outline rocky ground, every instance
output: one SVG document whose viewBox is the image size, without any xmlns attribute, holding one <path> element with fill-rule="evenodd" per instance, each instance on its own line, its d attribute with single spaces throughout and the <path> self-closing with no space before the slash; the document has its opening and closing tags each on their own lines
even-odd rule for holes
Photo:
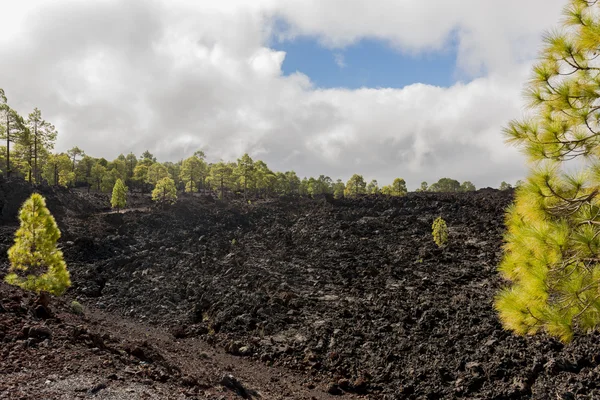
<svg viewBox="0 0 600 400">
<path fill-rule="evenodd" d="M 58 312 L 58 320 L 38 320 L 27 305 L 18 316 L 0 310 L 0 340 L 6 343 L 0 355 L 13 361 L 0 363 L 0 368 L 13 368 L 29 340 L 19 325 L 53 324 L 58 338 L 85 318 L 115 341 L 104 349 L 64 334 L 72 349 L 115 357 L 102 379 L 116 374 L 107 389 L 154 382 L 148 394 L 161 399 L 161 389 L 180 396 L 234 395 L 222 378 L 235 367 L 231 375 L 264 398 L 307 398 L 334 395 L 379 399 L 464 398 L 496 399 L 545 398 L 572 399 L 600 397 L 600 334 L 579 337 L 567 347 L 547 337 L 518 338 L 502 330 L 492 307 L 493 297 L 502 283 L 494 271 L 501 255 L 504 210 L 512 198 L 512 193 L 487 190 L 462 194 L 411 194 L 402 198 L 371 197 L 349 200 L 288 198 L 223 204 L 209 198 L 187 197 L 165 210 L 148 209 L 145 196 L 133 198 L 134 211 L 107 215 L 105 196 L 47 190 L 46 197 L 63 233 L 61 243 L 74 283 L 64 300 L 54 300 L 59 308 L 75 298 L 87 308 L 84 317 Z M 16 228 L 12 203 L 26 196 L 28 188 L 0 182 L 0 204 L 4 221 L 0 231 L 0 277 L 6 266 L 6 252 Z M 431 222 L 440 215 L 448 222 L 449 246 L 439 250 L 431 239 Z M 162 361 L 138 359 L 131 351 L 133 338 L 145 340 Z M 160 379 L 124 372 L 129 368 L 153 368 Z M 2 320 L 7 315 L 18 323 L 2 340 Z M 25 377 L 28 394 L 46 387 L 44 382 Z M 84 357 L 91 369 L 105 368 L 98 358 Z M 10 373 L 13 389 L 22 384 L 15 372 Z M 0 289 L 0 300 L 6 303 L 9 288 Z M 212 361 L 200 354 L 212 352 Z M 93 389 L 89 383 L 81 395 Z"/>
</svg>

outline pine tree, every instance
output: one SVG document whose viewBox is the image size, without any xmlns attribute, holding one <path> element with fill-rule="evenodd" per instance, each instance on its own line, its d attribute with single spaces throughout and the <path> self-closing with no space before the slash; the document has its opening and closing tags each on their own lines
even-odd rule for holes
<svg viewBox="0 0 600 400">
<path fill-rule="evenodd" d="M 337 180 L 334 185 L 334 198 L 338 199 L 344 197 L 345 187 L 345 185 L 341 179 L 337 179 Z"/>
<path fill-rule="evenodd" d="M 239 183 L 243 186 L 244 200 L 248 199 L 247 198 L 247 192 L 249 187 L 254 180 L 254 168 L 255 170 L 254 162 L 250 156 L 246 152 L 241 158 L 237 160 L 237 165 L 234 172 L 239 178 Z"/>
<path fill-rule="evenodd" d="M 9 179 L 12 172 L 11 153 L 11 149 L 10 144 L 18 141 L 24 133 L 26 129 L 26 127 L 22 117 L 8 105 L 4 90 L 0 89 L 0 126 L 2 127 L 0 130 L 0 139 L 5 139 L 5 157 L 6 169 L 5 173 L 7 178 Z"/>
<path fill-rule="evenodd" d="M 377 180 L 373 179 L 374 180 L 371 180 L 367 186 L 367 193 L 372 194 L 378 194 L 380 191 Z"/>
<path fill-rule="evenodd" d="M 152 193 L 152 199 L 159 204 L 163 205 L 168 204 L 172 204 L 176 201 L 177 197 L 177 191 L 175 186 L 175 182 L 170 177 L 165 177 L 158 181 Z"/>
<path fill-rule="evenodd" d="M 184 160 L 179 174 L 180 179 L 185 183 L 185 191 L 189 193 L 192 192 L 197 192 L 199 188 L 204 186 L 204 181 L 206 174 L 207 167 L 203 160 L 195 156 L 193 156 Z"/>
<path fill-rule="evenodd" d="M 345 189 L 345 195 L 348 197 L 354 197 L 360 194 L 366 194 L 366 183 L 361 175 L 355 174 L 347 181 Z"/>
<path fill-rule="evenodd" d="M 42 120 L 41 111 L 36 107 L 33 112 L 29 114 L 27 121 L 27 125 L 31 134 L 33 164 L 31 170 L 30 183 L 32 179 L 36 182 L 39 182 L 41 176 L 39 167 L 41 155 L 54 148 L 54 142 L 56 141 L 57 133 L 55 127 L 51 124 L 43 119 Z"/>
<path fill-rule="evenodd" d="M 60 232 L 54 219 L 46 206 L 45 200 L 40 194 L 34 193 L 22 206 L 19 214 L 20 226 L 15 235 L 15 244 L 7 251 L 10 263 L 9 273 L 5 279 L 7 283 L 19 286 L 24 289 L 39 292 L 47 292 L 57 295 L 63 294 L 70 285 L 70 277 L 61 251 L 57 249 L 56 243 L 60 237 Z"/>
<path fill-rule="evenodd" d="M 115 184 L 113 188 L 111 199 L 111 204 L 112 208 L 114 208 L 118 210 L 124 208 L 126 204 L 127 192 L 127 188 L 121 179 L 117 179 Z"/>
<path fill-rule="evenodd" d="M 511 285 L 500 292 L 494 303 L 504 327 L 520 334 L 532 334 L 544 331 L 565 341 L 570 341 L 575 333 L 597 329 L 600 323 L 600 202 L 598 195 L 600 184 L 600 84 L 597 57 L 600 40 L 600 4 L 595 1 L 571 0 L 566 10 L 563 29 L 547 35 L 541 59 L 534 68 L 534 74 L 527 91 L 532 111 L 529 117 L 510 123 L 505 131 L 511 142 L 517 145 L 529 156 L 531 168 L 527 181 L 517 188 L 514 205 L 509 208 L 506 219 L 507 227 L 505 253 L 499 269 L 503 277 L 511 281 Z M 574 174 L 570 160 L 574 160 L 579 172 Z"/>
<path fill-rule="evenodd" d="M 167 169 L 163 164 L 159 163 L 155 163 L 148 167 L 147 173 L 146 182 L 152 185 L 156 185 L 158 181 L 163 179 L 169 177 L 169 173 Z"/>
<path fill-rule="evenodd" d="M 234 166 L 232 164 L 228 164 L 221 161 L 218 163 L 211 166 L 208 179 L 213 189 L 219 189 L 219 198 L 223 200 L 224 198 L 225 189 L 230 187 L 232 183 L 233 177 L 233 170 Z"/>
<path fill-rule="evenodd" d="M 75 174 L 72 170 L 72 162 L 69 156 L 64 153 L 59 154 L 50 154 L 42 172 L 42 176 L 50 185 L 67 187 L 68 184 L 74 180 Z"/>
<path fill-rule="evenodd" d="M 464 181 L 461 185 L 460 190 L 463 192 L 475 191 L 476 189 L 475 185 L 472 182 L 468 181 Z"/>
<path fill-rule="evenodd" d="M 403 196 L 407 194 L 407 189 L 405 180 L 401 178 L 395 178 L 392 184 L 392 195 L 395 196 Z"/>
</svg>

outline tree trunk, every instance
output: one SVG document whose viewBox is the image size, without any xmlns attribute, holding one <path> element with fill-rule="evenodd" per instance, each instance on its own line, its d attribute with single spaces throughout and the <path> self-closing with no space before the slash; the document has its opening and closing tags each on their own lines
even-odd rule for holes
<svg viewBox="0 0 600 400">
<path fill-rule="evenodd" d="M 7 179 L 10 178 L 10 125 L 10 119 L 9 114 L 7 111 L 6 124 L 6 175 Z"/>
<path fill-rule="evenodd" d="M 36 181 L 38 184 L 37 156 L 38 158 L 37 141 L 38 137 L 37 136 L 37 121 L 34 126 L 34 168 L 33 170 L 34 174 L 34 178 Z"/>
</svg>

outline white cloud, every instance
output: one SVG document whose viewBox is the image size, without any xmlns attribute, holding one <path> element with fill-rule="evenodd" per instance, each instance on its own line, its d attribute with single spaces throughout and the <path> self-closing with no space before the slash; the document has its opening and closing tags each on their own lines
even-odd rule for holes
<svg viewBox="0 0 600 400">
<path fill-rule="evenodd" d="M 346 178 L 356 171 L 384 183 L 399 175 L 406 178 L 410 187 L 445 176 L 472 181 L 479 186 L 517 180 L 523 171 L 523 158 L 502 143 L 501 127 L 521 113 L 520 93 L 543 30 L 552 26 L 558 19 L 563 0 L 494 1 L 488 0 L 441 0 L 424 2 L 416 0 L 330 0 L 184 1 L 148 0 L 55 1 L 9 0 L 2 10 L 12 17 L 0 39 L 0 86 L 5 89 L 12 105 L 25 115 L 36 105 L 59 130 L 58 150 L 78 145 L 92 155 L 113 158 L 120 152 L 149 150 L 163 160 L 178 160 L 203 146 L 212 160 L 236 158 L 245 151 L 264 160 L 275 170 L 295 169 L 301 176 L 322 174 Z M 365 37 L 383 39 L 401 51 L 412 52 L 441 50 L 452 40 L 458 40 L 460 74 L 464 77 L 482 76 L 444 89 L 418 83 L 401 89 L 317 90 L 303 73 L 283 77 L 281 69 L 285 54 L 268 48 L 273 36 L 313 35 L 334 51 L 336 63 L 345 64 L 340 48 Z M 290 25 L 286 31 L 277 31 L 276 19 L 283 19 Z"/>
</svg>

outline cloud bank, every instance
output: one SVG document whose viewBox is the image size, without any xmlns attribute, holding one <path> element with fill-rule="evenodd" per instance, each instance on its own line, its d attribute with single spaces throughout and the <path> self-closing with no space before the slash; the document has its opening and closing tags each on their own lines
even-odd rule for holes
<svg viewBox="0 0 600 400">
<path fill-rule="evenodd" d="M 98 1 L 58 0 L 51 2 L 9 0 L 2 10 L 11 16 L 0 41 L 0 83 L 14 108 L 26 115 L 36 106 L 59 129 L 58 151 L 77 145 L 91 155 L 112 159 L 121 152 L 150 150 L 161 160 L 178 160 L 203 147 L 210 160 L 233 159 L 245 152 L 268 163 L 274 170 L 296 170 L 301 177 L 322 174 L 345 179 L 356 172 L 385 183 L 400 175 L 415 189 L 423 179 L 431 182 L 443 176 L 472 181 L 478 186 L 497 186 L 501 180 L 518 180 L 524 172 L 523 157 L 503 144 L 502 126 L 522 113 L 521 93 L 544 32 L 557 23 L 564 0 L 503 1 L 459 0 L 338 0 L 174 1 L 158 0 Z M 456 44 L 458 51 L 457 76 L 462 80 L 446 89 L 419 83 L 402 88 L 319 89 L 301 72 L 284 77 L 281 67 L 286 55 L 269 47 L 277 40 L 292 40 L 300 36 L 311 36 L 332 50 L 332 58 L 341 49 L 364 38 L 383 40 L 397 51 L 408 53 L 434 52 Z"/>
</svg>

